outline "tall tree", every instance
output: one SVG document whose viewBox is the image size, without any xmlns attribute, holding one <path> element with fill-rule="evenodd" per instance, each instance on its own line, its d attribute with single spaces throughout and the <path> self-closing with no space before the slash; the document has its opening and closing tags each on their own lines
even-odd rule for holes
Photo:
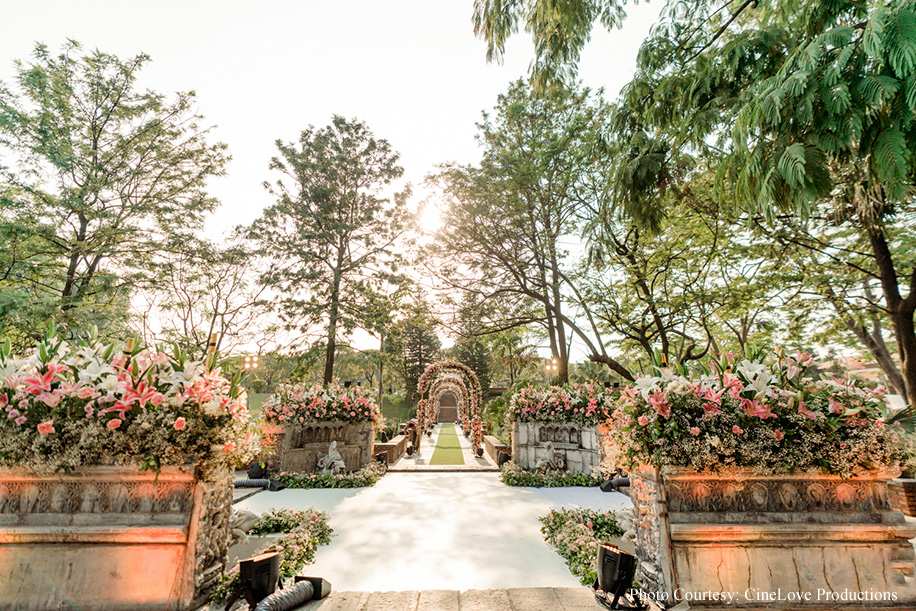
<svg viewBox="0 0 916 611">
<path fill-rule="evenodd" d="M 916 4 L 910 0 L 876 1 L 847 0 L 714 2 L 697 0 L 678 3 L 642 46 L 636 78 L 625 90 L 619 114 L 631 128 L 617 131 L 635 150 L 636 137 L 654 142 L 652 155 L 640 155 L 641 166 L 650 169 L 644 182 L 657 185 L 674 159 L 687 150 L 715 161 L 722 189 L 732 192 L 736 202 L 776 232 L 780 215 L 818 220 L 858 232 L 870 258 L 863 274 L 876 278 L 882 292 L 879 305 L 893 326 L 908 401 L 916 410 L 916 265 L 908 256 L 894 255 L 900 220 L 913 217 L 914 204 L 912 186 L 916 180 Z M 572 4 L 560 7 L 550 64 L 556 67 L 574 64 L 595 18 Z M 478 11 L 491 29 L 479 29 L 499 47 L 500 37 L 512 34 L 517 5 L 481 0 Z M 907 241 L 912 236 L 912 223 L 902 228 Z M 633 204 L 633 198 L 622 198 L 619 205 Z M 609 0 L 601 5 L 619 6 L 617 0 Z"/>
<path fill-rule="evenodd" d="M 433 179 L 442 189 L 449 202 L 446 220 L 447 231 L 440 232 L 437 248 L 443 279 L 450 287 L 473 293 L 477 301 L 502 304 L 493 312 L 512 312 L 512 317 L 494 321 L 480 330 L 483 334 L 520 326 L 539 325 L 545 329 L 552 356 L 558 363 L 557 378 L 567 382 L 570 345 L 574 337 L 585 345 L 591 360 L 604 363 L 628 379 L 633 376 L 607 353 L 602 337 L 574 279 L 572 258 L 563 242 L 581 232 L 581 204 L 603 196 L 594 184 L 604 161 L 600 138 L 604 108 L 591 100 L 590 92 L 561 90 L 546 98 L 535 98 L 524 82 L 515 82 L 506 95 L 500 95 L 493 119 L 487 116 L 479 126 L 484 153 L 480 167 L 449 166 Z"/>
<path fill-rule="evenodd" d="M 332 382 L 334 375 L 334 361 L 338 340 L 357 328 L 367 328 L 367 312 L 378 310 L 383 283 L 391 279 L 401 258 L 397 243 L 407 230 L 410 217 L 405 203 L 409 188 L 388 197 L 382 196 L 404 172 L 397 164 L 398 156 L 386 140 L 376 139 L 364 123 L 334 115 L 330 125 L 319 129 L 311 126 L 301 133 L 298 143 L 276 142 L 280 155 L 272 159 L 269 167 L 281 175 L 276 181 L 264 185 L 277 199 L 250 228 L 250 236 L 260 244 L 261 254 L 271 260 L 272 266 L 262 280 L 278 295 L 278 309 L 287 327 L 309 333 L 320 328 L 325 352 L 324 383 Z"/>
<path fill-rule="evenodd" d="M 428 366 L 439 360 L 441 343 L 437 333 L 439 322 L 432 313 L 428 303 L 422 300 L 416 300 L 405 308 L 402 319 L 398 323 L 396 331 L 392 335 L 389 344 L 390 349 L 398 352 L 401 356 L 400 366 L 404 377 L 406 396 L 409 401 L 418 401 L 417 388 L 419 379 Z"/>
<path fill-rule="evenodd" d="M 71 40 L 56 57 L 43 45 L 37 45 L 31 62 L 17 62 L 15 87 L 0 84 L 0 150 L 9 154 L 0 165 L 0 304 L 15 301 L 19 309 L 36 315 L 22 322 L 36 328 L 45 316 L 76 329 L 99 322 L 122 323 L 132 288 L 155 280 L 150 266 L 173 243 L 171 237 L 201 228 L 204 214 L 215 209 L 217 202 L 206 194 L 206 182 L 221 173 L 226 160 L 225 145 L 207 143 L 207 130 L 200 129 L 193 92 L 180 92 L 171 98 L 137 87 L 137 75 L 150 58 L 142 54 L 126 61 L 100 51 L 87 52 Z"/>
</svg>

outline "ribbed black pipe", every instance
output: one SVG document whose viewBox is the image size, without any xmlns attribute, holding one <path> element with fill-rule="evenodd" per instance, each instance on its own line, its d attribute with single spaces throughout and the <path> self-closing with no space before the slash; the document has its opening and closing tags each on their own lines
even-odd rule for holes
<svg viewBox="0 0 916 611">
<path fill-rule="evenodd" d="M 293 584 L 287 587 L 277 591 L 265 598 L 256 606 L 255 611 L 285 611 L 296 607 L 312 599 L 314 595 L 314 585 L 309 581 L 305 580 Z"/>
<path fill-rule="evenodd" d="M 256 487 L 265 488 L 269 488 L 271 482 L 267 479 L 240 479 L 233 482 L 234 487 L 239 488 L 252 488 Z"/>
</svg>

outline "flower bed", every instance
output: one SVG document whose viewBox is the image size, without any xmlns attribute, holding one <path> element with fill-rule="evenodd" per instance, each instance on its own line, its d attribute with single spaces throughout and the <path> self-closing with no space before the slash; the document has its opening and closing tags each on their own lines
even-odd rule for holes
<svg viewBox="0 0 916 611">
<path fill-rule="evenodd" d="M 375 422 L 382 415 L 372 392 L 358 386 L 344 387 L 336 383 L 327 385 L 281 384 L 275 393 L 269 397 L 261 409 L 267 422 L 285 425 L 289 425 L 320 422 L 344 422 L 348 423 Z"/>
<path fill-rule="evenodd" d="M 814 470 L 844 475 L 896 467 L 904 457 L 902 429 L 881 420 L 886 408 L 883 389 L 865 389 L 843 379 L 815 381 L 804 374 L 814 365 L 811 355 L 798 353 L 789 357 L 778 355 L 765 361 L 760 355 L 739 361 L 731 355 L 706 366 L 703 375 L 691 378 L 666 368 L 657 370 L 657 375 L 638 378 L 635 386 L 624 389 L 610 432 L 621 451 L 622 462 L 631 469 L 641 464 L 692 468 L 698 471 L 748 467 L 762 474 Z"/>
<path fill-rule="evenodd" d="M 592 474 L 564 472 L 549 472 L 545 474 L 523 470 L 518 464 L 511 461 L 504 464 L 501 470 L 501 481 L 509 486 L 532 487 L 591 487 L 600 485 L 605 481 L 602 476 Z"/>
<path fill-rule="evenodd" d="M 581 584 L 590 585 L 595 581 L 597 574 L 597 544 L 620 537 L 624 531 L 618 526 L 614 513 L 606 511 L 602 512 L 588 509 L 565 509 L 563 510 L 551 510 L 549 514 L 539 519 L 542 524 L 541 531 L 545 536 L 545 540 L 565 559 L 572 573 L 578 576 Z"/>
<path fill-rule="evenodd" d="M 291 579 L 304 565 L 313 563 L 317 547 L 330 543 L 333 531 L 329 525 L 327 513 L 314 510 L 297 511 L 288 509 L 272 510 L 264 515 L 253 525 L 248 534 L 253 536 L 284 532 L 283 536 L 259 549 L 254 555 L 270 552 L 278 552 L 280 556 L 280 579 Z M 223 579 L 218 589 L 212 599 L 225 601 L 239 587 L 239 567 L 237 564 Z"/>
<path fill-rule="evenodd" d="M 68 342 L 58 339 L 53 332 L 30 354 L 18 359 L 9 353 L 9 344 L 0 348 L 0 406 L 7 418 L 0 418 L 0 466 L 45 473 L 70 470 L 79 466 L 140 464 L 144 468 L 158 471 L 163 465 L 197 464 L 204 477 L 250 460 L 257 450 L 257 437 L 249 421 L 246 394 L 237 381 L 223 377 L 213 358 L 208 362 L 192 361 L 177 350 L 171 355 L 139 344 L 123 351 L 94 337 L 86 341 Z"/>
<path fill-rule="evenodd" d="M 614 394 L 601 386 L 589 382 L 588 384 L 576 384 L 564 387 L 553 386 L 545 388 L 541 388 L 530 385 L 522 388 L 512 396 L 507 413 L 510 419 L 516 422 L 541 422 L 576 423 L 586 426 L 594 426 L 605 423 L 614 410 Z"/>
<path fill-rule="evenodd" d="M 293 473 L 280 473 L 276 479 L 287 488 L 309 489 L 314 488 L 354 488 L 372 486 L 387 472 L 387 465 L 376 462 L 371 462 L 362 469 L 351 473 L 325 474 Z"/>
</svg>

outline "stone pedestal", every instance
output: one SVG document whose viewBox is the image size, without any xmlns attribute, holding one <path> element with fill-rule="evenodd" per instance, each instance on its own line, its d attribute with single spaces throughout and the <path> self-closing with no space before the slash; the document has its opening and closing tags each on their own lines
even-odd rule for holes
<svg viewBox="0 0 916 611">
<path fill-rule="evenodd" d="M 336 448 L 344 461 L 347 471 L 356 471 L 366 466 L 373 458 L 374 426 L 372 422 L 364 422 L 353 424 L 329 421 L 313 423 L 285 428 L 279 460 L 280 470 L 290 472 L 313 473 L 318 471 L 317 463 L 320 457 L 327 454 L 331 442 L 337 441 Z"/>
<path fill-rule="evenodd" d="M 171 609 L 181 611 L 197 608 L 225 571 L 228 550 L 232 487 L 228 472 L 220 482 L 199 482 L 192 467 L 185 471 L 166 466 L 159 475 L 123 467 L 85 467 L 69 475 L 39 477 L 0 471 L 0 589 L 3 607 L 23 611 L 72 608 L 87 611 L 133 611 Z"/>
<path fill-rule="evenodd" d="M 721 608 L 820 609 L 887 607 L 912 609 L 916 601 L 914 582 L 914 550 L 909 540 L 916 535 L 916 527 L 907 524 L 902 514 L 889 508 L 887 483 L 892 474 L 878 474 L 846 480 L 819 474 L 752 475 L 749 471 L 734 477 L 719 477 L 683 469 L 660 476 L 652 467 L 645 467 L 630 475 L 637 538 L 636 553 L 639 563 L 637 579 L 642 589 L 668 608 L 687 598 L 692 608 Z M 708 593 L 734 593 L 733 598 L 719 601 L 695 597 Z"/>
<path fill-rule="evenodd" d="M 533 470 L 539 461 L 549 457 L 548 443 L 550 443 L 554 453 L 563 459 L 566 470 L 573 473 L 591 474 L 600 467 L 600 440 L 595 427 L 586 427 L 573 423 L 548 423 L 514 422 L 512 430 L 512 460 L 524 470 Z"/>
</svg>

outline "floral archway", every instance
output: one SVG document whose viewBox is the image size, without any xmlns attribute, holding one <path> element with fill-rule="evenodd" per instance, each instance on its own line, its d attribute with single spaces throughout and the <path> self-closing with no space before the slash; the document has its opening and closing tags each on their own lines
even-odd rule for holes
<svg viewBox="0 0 916 611">
<path fill-rule="evenodd" d="M 462 428 L 469 435 L 475 454 L 481 446 L 483 439 L 483 429 L 481 415 L 482 390 L 476 374 L 468 366 L 456 361 L 444 361 L 428 366 L 418 381 L 418 392 L 420 396 L 417 418 L 422 429 L 437 421 L 441 398 L 449 392 L 457 398 L 459 418 Z"/>
</svg>

